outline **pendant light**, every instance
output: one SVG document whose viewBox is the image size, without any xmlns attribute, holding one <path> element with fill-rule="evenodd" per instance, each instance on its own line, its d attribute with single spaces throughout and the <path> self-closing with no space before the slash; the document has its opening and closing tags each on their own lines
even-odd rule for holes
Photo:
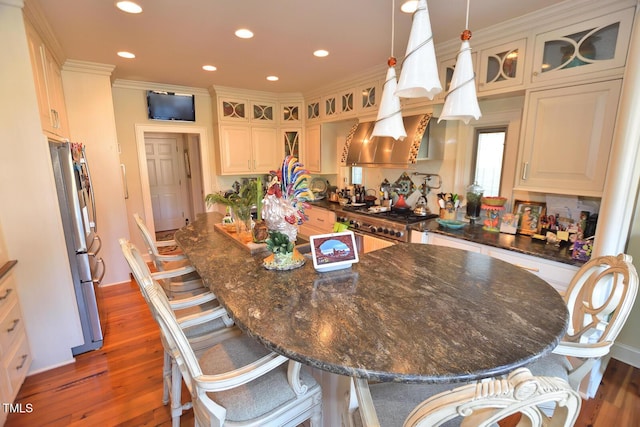
<svg viewBox="0 0 640 427">
<path fill-rule="evenodd" d="M 426 0 L 419 0 L 413 16 L 412 25 L 400 76 L 397 86 L 396 95 L 405 98 L 411 98 L 426 97 L 430 99 L 442 91 L 442 88 L 438 73 L 438 66 L 435 54 L 435 50 L 429 15 Z"/>
<path fill-rule="evenodd" d="M 395 0 L 392 0 L 392 5 L 391 46 L 391 55 L 388 60 L 388 68 L 381 98 L 380 106 L 374 128 L 371 136 L 391 137 L 397 140 L 403 140 L 407 136 L 402 117 L 399 97 L 396 94 L 397 82 L 395 69 L 396 59 L 394 56 L 394 24 Z"/>
<path fill-rule="evenodd" d="M 481 114 L 477 98 L 475 84 L 475 73 L 473 67 L 470 44 L 471 32 L 469 29 L 469 4 L 470 0 L 467 0 L 466 23 L 465 29 L 461 35 L 462 44 L 456 59 L 456 63 L 451 82 L 449 91 L 446 96 L 442 112 L 438 121 L 445 120 L 461 120 L 467 125 L 472 118 L 477 119 L 481 118 Z"/>
</svg>

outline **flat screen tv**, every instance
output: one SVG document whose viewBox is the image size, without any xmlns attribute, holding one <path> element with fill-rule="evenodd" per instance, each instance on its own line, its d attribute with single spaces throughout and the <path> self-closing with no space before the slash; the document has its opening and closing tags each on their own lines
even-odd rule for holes
<svg viewBox="0 0 640 427">
<path fill-rule="evenodd" d="M 173 93 L 171 92 L 153 91 L 149 90 L 147 93 L 148 119 L 159 120 L 188 121 L 195 121 L 195 95 Z"/>
</svg>

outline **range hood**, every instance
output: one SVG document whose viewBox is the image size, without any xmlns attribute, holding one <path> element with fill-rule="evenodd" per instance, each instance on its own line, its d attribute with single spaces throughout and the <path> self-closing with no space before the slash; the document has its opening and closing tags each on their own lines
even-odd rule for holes
<svg viewBox="0 0 640 427">
<path fill-rule="evenodd" d="M 429 134 L 427 130 L 433 114 L 423 114 L 419 115 L 409 116 L 403 118 L 405 129 L 408 137 L 401 141 L 388 137 L 371 137 L 374 128 L 375 122 L 361 122 L 354 126 L 346 141 L 345 148 L 346 156 L 343 156 L 345 164 L 349 166 L 391 167 L 396 168 L 415 164 L 421 144 L 429 144 Z"/>
</svg>

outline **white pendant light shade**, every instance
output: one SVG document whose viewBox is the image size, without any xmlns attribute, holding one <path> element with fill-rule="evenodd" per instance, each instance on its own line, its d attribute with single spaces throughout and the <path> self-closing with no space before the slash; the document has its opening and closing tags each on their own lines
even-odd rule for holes
<svg viewBox="0 0 640 427">
<path fill-rule="evenodd" d="M 450 85 L 450 89 L 446 97 L 442 112 L 438 121 L 445 120 L 461 120 L 467 125 L 471 119 L 479 119 L 481 114 L 477 99 L 475 84 L 475 74 L 472 61 L 470 44 L 468 40 L 463 40 L 456 60 L 456 64 Z"/>
<path fill-rule="evenodd" d="M 402 117 L 400 105 L 400 99 L 395 95 L 397 84 L 395 67 L 390 65 L 387 71 L 386 78 L 383 88 L 381 101 L 376 122 L 371 136 L 384 136 L 391 137 L 397 140 L 402 140 L 407 136 Z"/>
<path fill-rule="evenodd" d="M 411 30 L 404 60 L 402 66 L 400 77 L 397 85 L 396 96 L 406 98 L 426 97 L 430 99 L 442 91 L 442 88 L 438 73 L 438 65 L 436 59 L 433 37 L 426 0 L 419 0 L 416 11 L 414 12 Z"/>
</svg>

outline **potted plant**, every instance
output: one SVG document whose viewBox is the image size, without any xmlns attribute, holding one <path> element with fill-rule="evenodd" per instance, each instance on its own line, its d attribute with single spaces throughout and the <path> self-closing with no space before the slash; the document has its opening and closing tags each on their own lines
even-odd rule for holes
<svg viewBox="0 0 640 427">
<path fill-rule="evenodd" d="M 208 206 L 218 203 L 226 206 L 231 210 L 234 220 L 236 231 L 240 240 L 246 243 L 252 240 L 252 224 L 251 211 L 257 200 L 257 184 L 255 180 L 250 180 L 241 186 L 238 192 L 226 196 L 220 193 L 215 193 L 209 194 L 204 198 Z"/>
</svg>

